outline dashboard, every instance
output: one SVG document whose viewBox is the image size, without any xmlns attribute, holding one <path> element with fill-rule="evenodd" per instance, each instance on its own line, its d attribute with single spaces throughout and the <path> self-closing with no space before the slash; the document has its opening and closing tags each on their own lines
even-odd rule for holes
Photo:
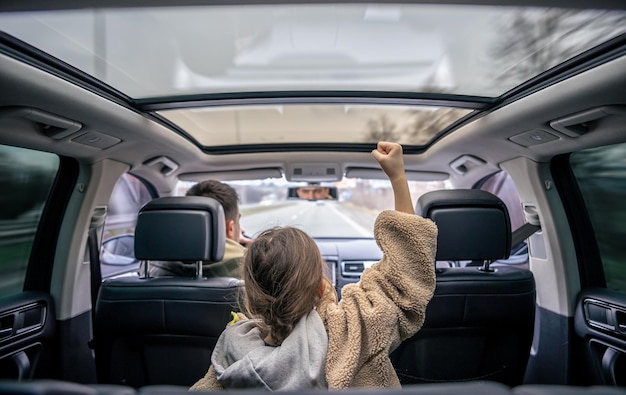
<svg viewBox="0 0 626 395">
<path fill-rule="evenodd" d="M 380 260 L 382 257 L 382 252 L 376 243 L 375 239 L 371 238 L 348 239 L 342 238 L 316 238 L 315 240 L 323 258 L 327 264 L 328 268 L 327 273 L 339 295 L 344 285 L 352 283 L 358 282 L 364 270 Z"/>
</svg>

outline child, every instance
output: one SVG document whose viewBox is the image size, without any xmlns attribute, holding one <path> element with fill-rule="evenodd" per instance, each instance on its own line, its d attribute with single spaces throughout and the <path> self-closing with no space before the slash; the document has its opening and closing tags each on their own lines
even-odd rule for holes
<svg viewBox="0 0 626 395">
<path fill-rule="evenodd" d="M 250 319 L 240 314 L 237 322 L 228 326 L 220 337 L 211 358 L 212 363 L 206 375 L 192 386 L 190 390 L 212 390 L 226 388 L 262 388 L 270 390 L 290 390 L 308 388 L 341 389 L 351 387 L 399 387 L 400 383 L 388 355 L 403 341 L 418 331 L 424 320 L 425 309 L 435 289 L 434 265 L 437 230 L 431 221 L 415 215 L 405 174 L 401 145 L 380 141 L 372 154 L 391 181 L 395 199 L 395 209 L 379 213 L 373 233 L 383 253 L 382 260 L 364 272 L 359 283 L 343 286 L 341 302 L 337 302 L 335 291 L 324 276 L 324 262 L 314 241 L 303 231 L 290 227 L 270 229 L 262 233 L 251 245 L 244 258 L 243 271 L 246 293 L 244 299 L 245 310 Z"/>
</svg>

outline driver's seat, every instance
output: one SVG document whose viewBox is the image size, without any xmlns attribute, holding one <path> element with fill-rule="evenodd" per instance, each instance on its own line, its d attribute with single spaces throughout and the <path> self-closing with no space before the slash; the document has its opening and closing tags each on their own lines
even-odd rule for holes
<svg viewBox="0 0 626 395">
<path fill-rule="evenodd" d="M 126 277 L 103 282 L 97 299 L 94 328 L 94 344 L 98 379 L 99 383 L 121 384 L 136 387 L 158 384 L 190 386 L 204 375 L 209 367 L 211 354 L 217 340 L 230 318 L 230 311 L 236 309 L 238 294 L 244 282 L 233 278 L 194 278 L 174 277 L 152 278 Z M 216 200 L 206 197 L 185 197 L 157 198 L 144 206 L 139 213 L 135 235 L 135 256 L 142 260 L 170 260 L 217 261 L 222 258 L 225 242 L 225 221 L 222 207 Z"/>
</svg>

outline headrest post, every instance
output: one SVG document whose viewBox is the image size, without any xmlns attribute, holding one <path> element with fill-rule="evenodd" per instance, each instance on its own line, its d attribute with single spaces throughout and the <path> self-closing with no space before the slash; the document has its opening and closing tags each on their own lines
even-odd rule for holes
<svg viewBox="0 0 626 395">
<path fill-rule="evenodd" d="M 490 268 L 491 260 L 486 260 L 482 263 L 484 264 L 478 269 L 479 271 L 488 272 L 492 272 L 496 271 L 494 269 Z"/>
<path fill-rule="evenodd" d="M 148 260 L 144 260 L 143 263 L 144 263 L 143 268 L 142 278 L 148 278 L 150 277 L 149 268 L 150 261 Z"/>
<path fill-rule="evenodd" d="M 202 279 L 203 277 L 203 261 L 199 260 L 197 261 L 196 262 L 196 278 L 198 279 Z"/>
</svg>

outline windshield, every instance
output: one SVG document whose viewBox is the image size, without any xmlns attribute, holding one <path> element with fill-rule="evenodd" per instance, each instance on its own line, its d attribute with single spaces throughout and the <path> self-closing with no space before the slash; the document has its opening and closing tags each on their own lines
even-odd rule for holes
<svg viewBox="0 0 626 395">
<path fill-rule="evenodd" d="M 278 226 L 292 226 L 302 229 L 314 238 L 373 238 L 373 228 L 376 217 L 381 211 L 394 208 L 393 192 L 389 180 L 374 180 L 350 178 L 345 178 L 341 181 L 334 183 L 323 183 L 323 187 L 336 188 L 336 198 L 312 200 L 290 196 L 289 190 L 295 187 L 303 187 L 304 184 L 292 183 L 282 179 L 223 181 L 233 187 L 239 195 L 241 219 L 240 224 L 246 235 L 254 237 L 267 228 Z M 449 181 L 409 181 L 414 206 L 419 196 L 428 191 L 451 188 Z M 180 181 L 177 191 L 177 195 L 183 195 L 195 182 Z"/>
</svg>

